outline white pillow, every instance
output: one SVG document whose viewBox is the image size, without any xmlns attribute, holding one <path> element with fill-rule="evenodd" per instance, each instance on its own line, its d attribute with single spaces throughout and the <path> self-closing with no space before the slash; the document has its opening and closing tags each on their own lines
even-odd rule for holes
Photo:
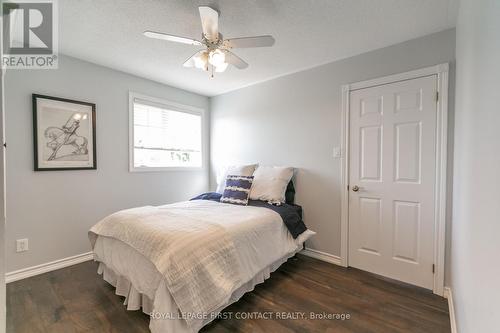
<svg viewBox="0 0 500 333">
<path fill-rule="evenodd" d="M 271 167 L 259 166 L 253 174 L 254 178 L 250 194 L 250 199 L 266 201 L 272 203 L 278 203 L 285 202 L 285 194 L 287 186 L 293 176 L 294 168 L 288 167 Z"/>
<path fill-rule="evenodd" d="M 230 166 L 225 168 L 221 170 L 217 177 L 217 182 L 218 186 L 217 187 L 216 192 L 222 194 L 224 191 L 226 184 L 226 179 L 228 175 L 245 176 L 252 176 L 254 172 L 258 165 L 259 164 L 250 164 L 252 165 Z"/>
</svg>

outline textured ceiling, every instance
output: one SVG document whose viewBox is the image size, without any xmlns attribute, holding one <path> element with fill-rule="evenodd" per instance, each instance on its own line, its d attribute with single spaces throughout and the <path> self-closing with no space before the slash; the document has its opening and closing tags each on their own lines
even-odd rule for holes
<svg viewBox="0 0 500 333">
<path fill-rule="evenodd" d="M 208 96 L 213 96 L 272 78 L 447 29 L 455 26 L 457 7 L 456 0 L 260 0 L 248 1 L 238 0 L 204 1 L 170 0 L 63 0 L 59 2 L 60 20 L 60 52 L 78 58 Z M 221 14 L 219 24 L 220 31 L 226 38 L 270 34 L 275 37 L 276 43 L 272 48 L 240 49 L 234 51 L 251 65 L 243 71 L 231 67 L 224 73 L 216 73 L 215 79 L 210 79 L 208 74 L 199 70 L 183 68 L 181 64 L 201 47 L 191 46 L 146 38 L 141 34 L 146 29 L 199 39 L 202 34 L 197 6 L 209 5 L 219 10 Z"/>
</svg>

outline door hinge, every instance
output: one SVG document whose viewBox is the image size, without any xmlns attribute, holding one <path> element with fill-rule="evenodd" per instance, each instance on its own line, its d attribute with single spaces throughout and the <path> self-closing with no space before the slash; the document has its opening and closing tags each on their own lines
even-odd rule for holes
<svg viewBox="0 0 500 333">
<path fill-rule="evenodd" d="M 439 101 L 439 92 L 436 92 L 436 101 Z"/>
<path fill-rule="evenodd" d="M 7 143 L 4 143 L 3 145 L 6 149 L 7 147 Z"/>
<path fill-rule="evenodd" d="M 347 189 L 349 192 L 349 185 L 347 185 Z"/>
<path fill-rule="evenodd" d="M 433 264 L 432 267 L 432 273 L 435 273 L 435 264 Z"/>
</svg>

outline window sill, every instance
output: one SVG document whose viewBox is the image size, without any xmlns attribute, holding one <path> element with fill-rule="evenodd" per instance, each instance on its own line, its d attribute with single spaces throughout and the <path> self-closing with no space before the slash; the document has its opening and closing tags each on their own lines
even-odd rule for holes
<svg viewBox="0 0 500 333">
<path fill-rule="evenodd" d="M 128 171 L 132 173 L 163 172 L 183 172 L 187 171 L 192 172 L 198 172 L 205 171 L 205 167 L 131 167 Z"/>
</svg>

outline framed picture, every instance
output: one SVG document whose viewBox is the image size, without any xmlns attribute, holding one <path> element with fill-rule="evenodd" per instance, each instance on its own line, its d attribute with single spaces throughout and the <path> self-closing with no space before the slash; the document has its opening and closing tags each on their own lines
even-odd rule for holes
<svg viewBox="0 0 500 333">
<path fill-rule="evenodd" d="M 96 169 L 96 130 L 95 105 L 96 104 L 42 95 L 32 94 L 33 108 L 34 150 L 34 171 L 67 170 L 75 170 Z"/>
</svg>

